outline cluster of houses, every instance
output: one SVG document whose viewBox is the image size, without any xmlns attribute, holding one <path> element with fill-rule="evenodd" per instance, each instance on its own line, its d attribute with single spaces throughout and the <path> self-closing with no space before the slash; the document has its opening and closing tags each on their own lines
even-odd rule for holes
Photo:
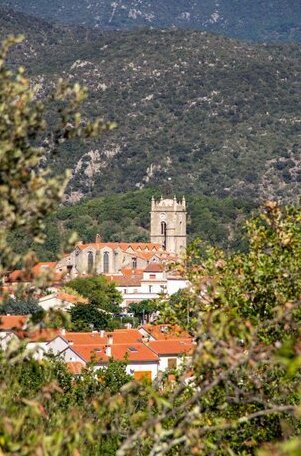
<svg viewBox="0 0 301 456">
<path fill-rule="evenodd" d="M 117 290 L 122 294 L 122 301 L 121 306 L 125 311 L 131 303 L 136 303 L 148 299 L 156 299 L 162 294 L 169 296 L 188 286 L 188 281 L 175 272 L 171 271 L 164 265 L 158 262 L 151 262 L 143 269 L 136 269 L 124 268 L 117 273 L 113 274 L 105 274 L 108 281 L 115 283 Z M 12 296 L 20 284 L 30 289 L 35 280 L 47 273 L 50 275 L 51 281 L 46 293 L 38 296 L 39 304 L 46 312 L 51 308 L 67 310 L 77 303 L 84 304 L 88 301 L 81 297 L 76 297 L 69 293 L 63 291 L 64 286 L 68 286 L 68 277 L 61 275 L 56 269 L 57 263 L 51 262 L 44 262 L 36 264 L 32 271 L 32 277 L 27 277 L 23 270 L 16 270 L 6 275 L 4 279 L 4 291 Z M 82 275 L 82 277 L 87 277 L 87 275 Z"/>
<path fill-rule="evenodd" d="M 157 202 L 153 197 L 151 203 L 150 242 L 104 242 L 98 233 L 93 243 L 78 242 L 71 253 L 64 255 L 58 262 L 40 262 L 30 270 L 21 270 L 9 271 L 3 276 L 2 291 L 13 298 L 17 289 L 21 286 L 28 290 L 37 298 L 40 306 L 46 311 L 53 309 L 69 310 L 73 306 L 79 304 L 88 304 L 88 299 L 66 292 L 67 282 L 77 277 L 86 277 L 100 275 L 106 276 L 108 281 L 114 283 L 122 296 L 122 307 L 126 313 L 130 304 L 156 298 L 162 295 L 169 296 L 189 286 L 188 281 L 177 272 L 175 268 L 170 268 L 170 264 L 180 262 L 185 252 L 187 239 L 186 230 L 186 202 L 184 196 L 181 202 L 176 199 L 161 199 Z M 107 366 L 110 359 L 125 361 L 127 372 L 137 378 L 146 377 L 153 381 L 161 372 L 178 368 L 185 358 L 190 356 L 195 345 L 189 334 L 179 328 L 171 328 L 167 325 L 143 325 L 137 329 L 127 328 L 115 330 L 111 332 L 97 331 L 79 333 L 62 330 L 47 329 L 29 330 L 28 316 L 1 316 L 0 327 L 0 348 L 5 349 L 12 340 L 25 339 L 27 350 L 33 350 L 35 358 L 40 359 L 49 354 L 60 357 L 74 374 L 79 374 L 86 365 L 92 362 L 96 369 Z"/>
<path fill-rule="evenodd" d="M 93 363 L 94 369 L 105 368 L 111 359 L 126 362 L 126 371 L 136 379 L 147 378 L 152 381 L 156 379 L 160 373 L 173 370 L 180 367 L 184 360 L 190 357 L 195 345 L 189 334 L 181 328 L 167 325 L 144 325 L 136 329 L 118 329 L 111 332 L 102 331 L 82 332 L 69 332 L 62 329 L 30 329 L 27 316 L 1 316 L 0 323 L 0 348 L 4 350 L 14 341 L 26 340 L 26 346 L 36 359 L 41 359 L 50 354 L 62 359 L 67 365 L 69 370 L 75 375 L 80 375 L 81 371 L 90 363 Z"/>
<path fill-rule="evenodd" d="M 176 199 L 161 199 L 157 202 L 153 197 L 151 203 L 150 242 L 104 242 L 98 233 L 94 241 L 86 243 L 81 241 L 76 244 L 72 252 L 65 254 L 58 262 L 44 262 L 36 264 L 31 271 L 17 270 L 8 272 L 3 278 L 3 287 L 8 294 L 13 295 L 16 288 L 21 284 L 29 288 L 45 275 L 51 276 L 51 285 L 40 300 L 39 304 L 44 310 L 48 310 L 52 307 L 68 309 L 75 303 L 73 297 L 61 291 L 63 287 L 71 280 L 77 277 L 87 277 L 93 275 L 104 275 L 110 281 L 115 283 L 122 296 L 122 307 L 126 310 L 130 303 L 135 303 L 148 299 L 155 299 L 161 294 L 169 296 L 188 286 L 188 281 L 173 269 L 169 268 L 171 264 L 180 261 L 185 253 L 187 239 L 186 230 L 186 202 L 184 196 L 181 202 Z"/>
</svg>

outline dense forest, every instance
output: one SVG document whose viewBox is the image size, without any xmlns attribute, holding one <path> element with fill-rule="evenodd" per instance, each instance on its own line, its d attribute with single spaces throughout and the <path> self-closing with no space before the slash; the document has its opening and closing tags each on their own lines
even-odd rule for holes
<svg viewBox="0 0 301 456">
<path fill-rule="evenodd" d="M 25 33 L 28 39 L 11 54 L 11 64 L 26 64 L 39 98 L 43 99 L 59 77 L 88 86 L 89 96 L 84 105 L 84 115 L 94 116 L 99 115 L 119 125 L 114 131 L 88 143 L 72 142 L 66 145 L 62 154 L 50 160 L 57 172 L 70 167 L 73 172 L 66 198 L 73 203 L 84 196 L 93 197 L 151 187 L 159 188 L 165 194 L 167 185 L 172 192 L 220 198 L 245 198 L 257 201 L 271 197 L 276 197 L 285 201 L 296 198 L 301 178 L 300 163 L 300 48 L 296 45 L 269 46 L 265 45 L 252 45 L 196 31 L 172 30 L 142 30 L 115 34 L 48 25 L 42 21 L 3 11 L 0 18 L 1 37 L 11 33 Z"/>
<path fill-rule="evenodd" d="M 300 2 L 296 0 L 274 0 L 270 1 L 252 0 L 195 0 L 191 1 L 183 0 L 150 0 L 146 1 L 132 0 L 121 0 L 114 2 L 107 0 L 54 0 L 50 2 L 46 0 L 2 0 L 2 3 L 20 11 L 50 20 L 104 29 L 128 29 L 136 27 L 150 27 L 169 28 L 173 27 L 199 29 L 241 39 L 265 41 L 301 41 L 301 29 L 300 25 L 301 13 Z"/>
</svg>

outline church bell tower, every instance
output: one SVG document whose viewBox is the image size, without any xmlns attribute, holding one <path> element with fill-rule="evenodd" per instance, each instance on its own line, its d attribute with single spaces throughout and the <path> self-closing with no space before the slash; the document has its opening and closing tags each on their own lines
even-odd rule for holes
<svg viewBox="0 0 301 456">
<path fill-rule="evenodd" d="M 176 198 L 172 199 L 161 199 L 157 202 L 153 196 L 151 206 L 151 234 L 150 239 L 152 243 L 158 243 L 162 245 L 163 249 L 178 256 L 185 253 L 187 239 L 186 230 L 186 204 L 185 197 L 183 197 L 182 202 L 178 202 Z"/>
</svg>

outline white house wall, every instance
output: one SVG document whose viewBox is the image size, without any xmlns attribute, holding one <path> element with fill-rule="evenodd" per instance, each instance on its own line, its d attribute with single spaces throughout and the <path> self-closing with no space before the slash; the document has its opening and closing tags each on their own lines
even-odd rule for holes
<svg viewBox="0 0 301 456">
<path fill-rule="evenodd" d="M 69 347 L 60 354 L 60 357 L 66 362 L 79 362 L 83 364 L 84 365 L 86 365 L 86 362 L 74 351 Z"/>
<path fill-rule="evenodd" d="M 151 373 L 151 378 L 153 381 L 156 377 L 158 373 L 158 362 L 154 363 L 148 362 L 150 363 L 140 363 L 142 364 L 135 363 L 131 363 L 127 364 L 126 368 L 126 372 L 131 375 L 134 375 L 134 372 L 141 372 L 150 371 Z"/>
<path fill-rule="evenodd" d="M 52 353 L 55 355 L 59 354 L 60 353 L 67 348 L 70 344 L 62 338 L 60 337 L 56 337 L 56 338 L 48 343 L 46 349 L 48 353 Z"/>
</svg>

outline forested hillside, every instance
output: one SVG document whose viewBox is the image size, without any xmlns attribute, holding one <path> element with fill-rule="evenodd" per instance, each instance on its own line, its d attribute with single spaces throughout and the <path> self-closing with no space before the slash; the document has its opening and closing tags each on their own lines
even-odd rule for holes
<svg viewBox="0 0 301 456">
<path fill-rule="evenodd" d="M 96 234 L 100 234 L 103 240 L 116 242 L 120 241 L 139 242 L 149 240 L 150 217 L 150 203 L 153 195 L 159 198 L 161 192 L 156 189 L 151 188 L 138 191 L 90 199 L 74 205 L 62 206 L 52 215 L 45 220 L 47 229 L 47 238 L 45 244 L 35 246 L 38 256 L 42 260 L 56 260 L 61 251 L 61 247 L 69 238 L 72 232 L 76 231 L 80 239 L 86 242 L 94 242 Z M 247 200 L 239 198 L 221 198 L 198 196 L 188 196 L 187 200 L 188 208 L 188 238 L 190 242 L 198 236 L 214 245 L 218 245 L 224 248 L 239 249 L 244 248 L 243 227 L 246 218 L 255 207 L 255 204 Z M 22 235 L 14 234 L 10 239 L 11 245 L 22 252 L 31 247 L 30 240 Z"/>
<path fill-rule="evenodd" d="M 1 36 L 11 32 L 24 32 L 27 36 L 27 42 L 16 50 L 11 58 L 12 62 L 25 64 L 29 69 L 32 79 L 38 85 L 38 96 L 42 97 L 60 76 L 73 82 L 78 81 L 88 87 L 90 95 L 84 107 L 87 114 L 103 116 L 118 123 L 118 128 L 113 132 L 85 145 L 72 144 L 56 161 L 55 169 L 72 168 L 73 176 L 68 192 L 71 201 L 79 200 L 83 196 L 94 196 L 156 186 L 163 192 L 195 193 L 211 197 L 240 197 L 257 200 L 273 197 L 285 199 L 296 198 L 301 180 L 300 157 L 300 141 L 301 121 L 300 116 L 301 58 L 300 47 L 296 45 L 275 46 L 251 45 L 200 32 L 179 30 L 167 31 L 151 30 L 102 34 L 81 29 L 75 30 L 50 26 L 38 20 L 30 19 L 2 10 L 0 22 Z"/>
<path fill-rule="evenodd" d="M 119 0 L 114 2 L 107 0 L 2 0 L 2 3 L 23 12 L 51 20 L 104 29 L 127 29 L 137 27 L 153 27 L 166 28 L 175 27 L 197 29 L 209 31 L 241 39 L 265 41 L 301 41 L 301 3 L 297 0 L 273 0 L 269 1 L 253 0 L 152 0 L 145 1 L 137 0 Z"/>
</svg>

